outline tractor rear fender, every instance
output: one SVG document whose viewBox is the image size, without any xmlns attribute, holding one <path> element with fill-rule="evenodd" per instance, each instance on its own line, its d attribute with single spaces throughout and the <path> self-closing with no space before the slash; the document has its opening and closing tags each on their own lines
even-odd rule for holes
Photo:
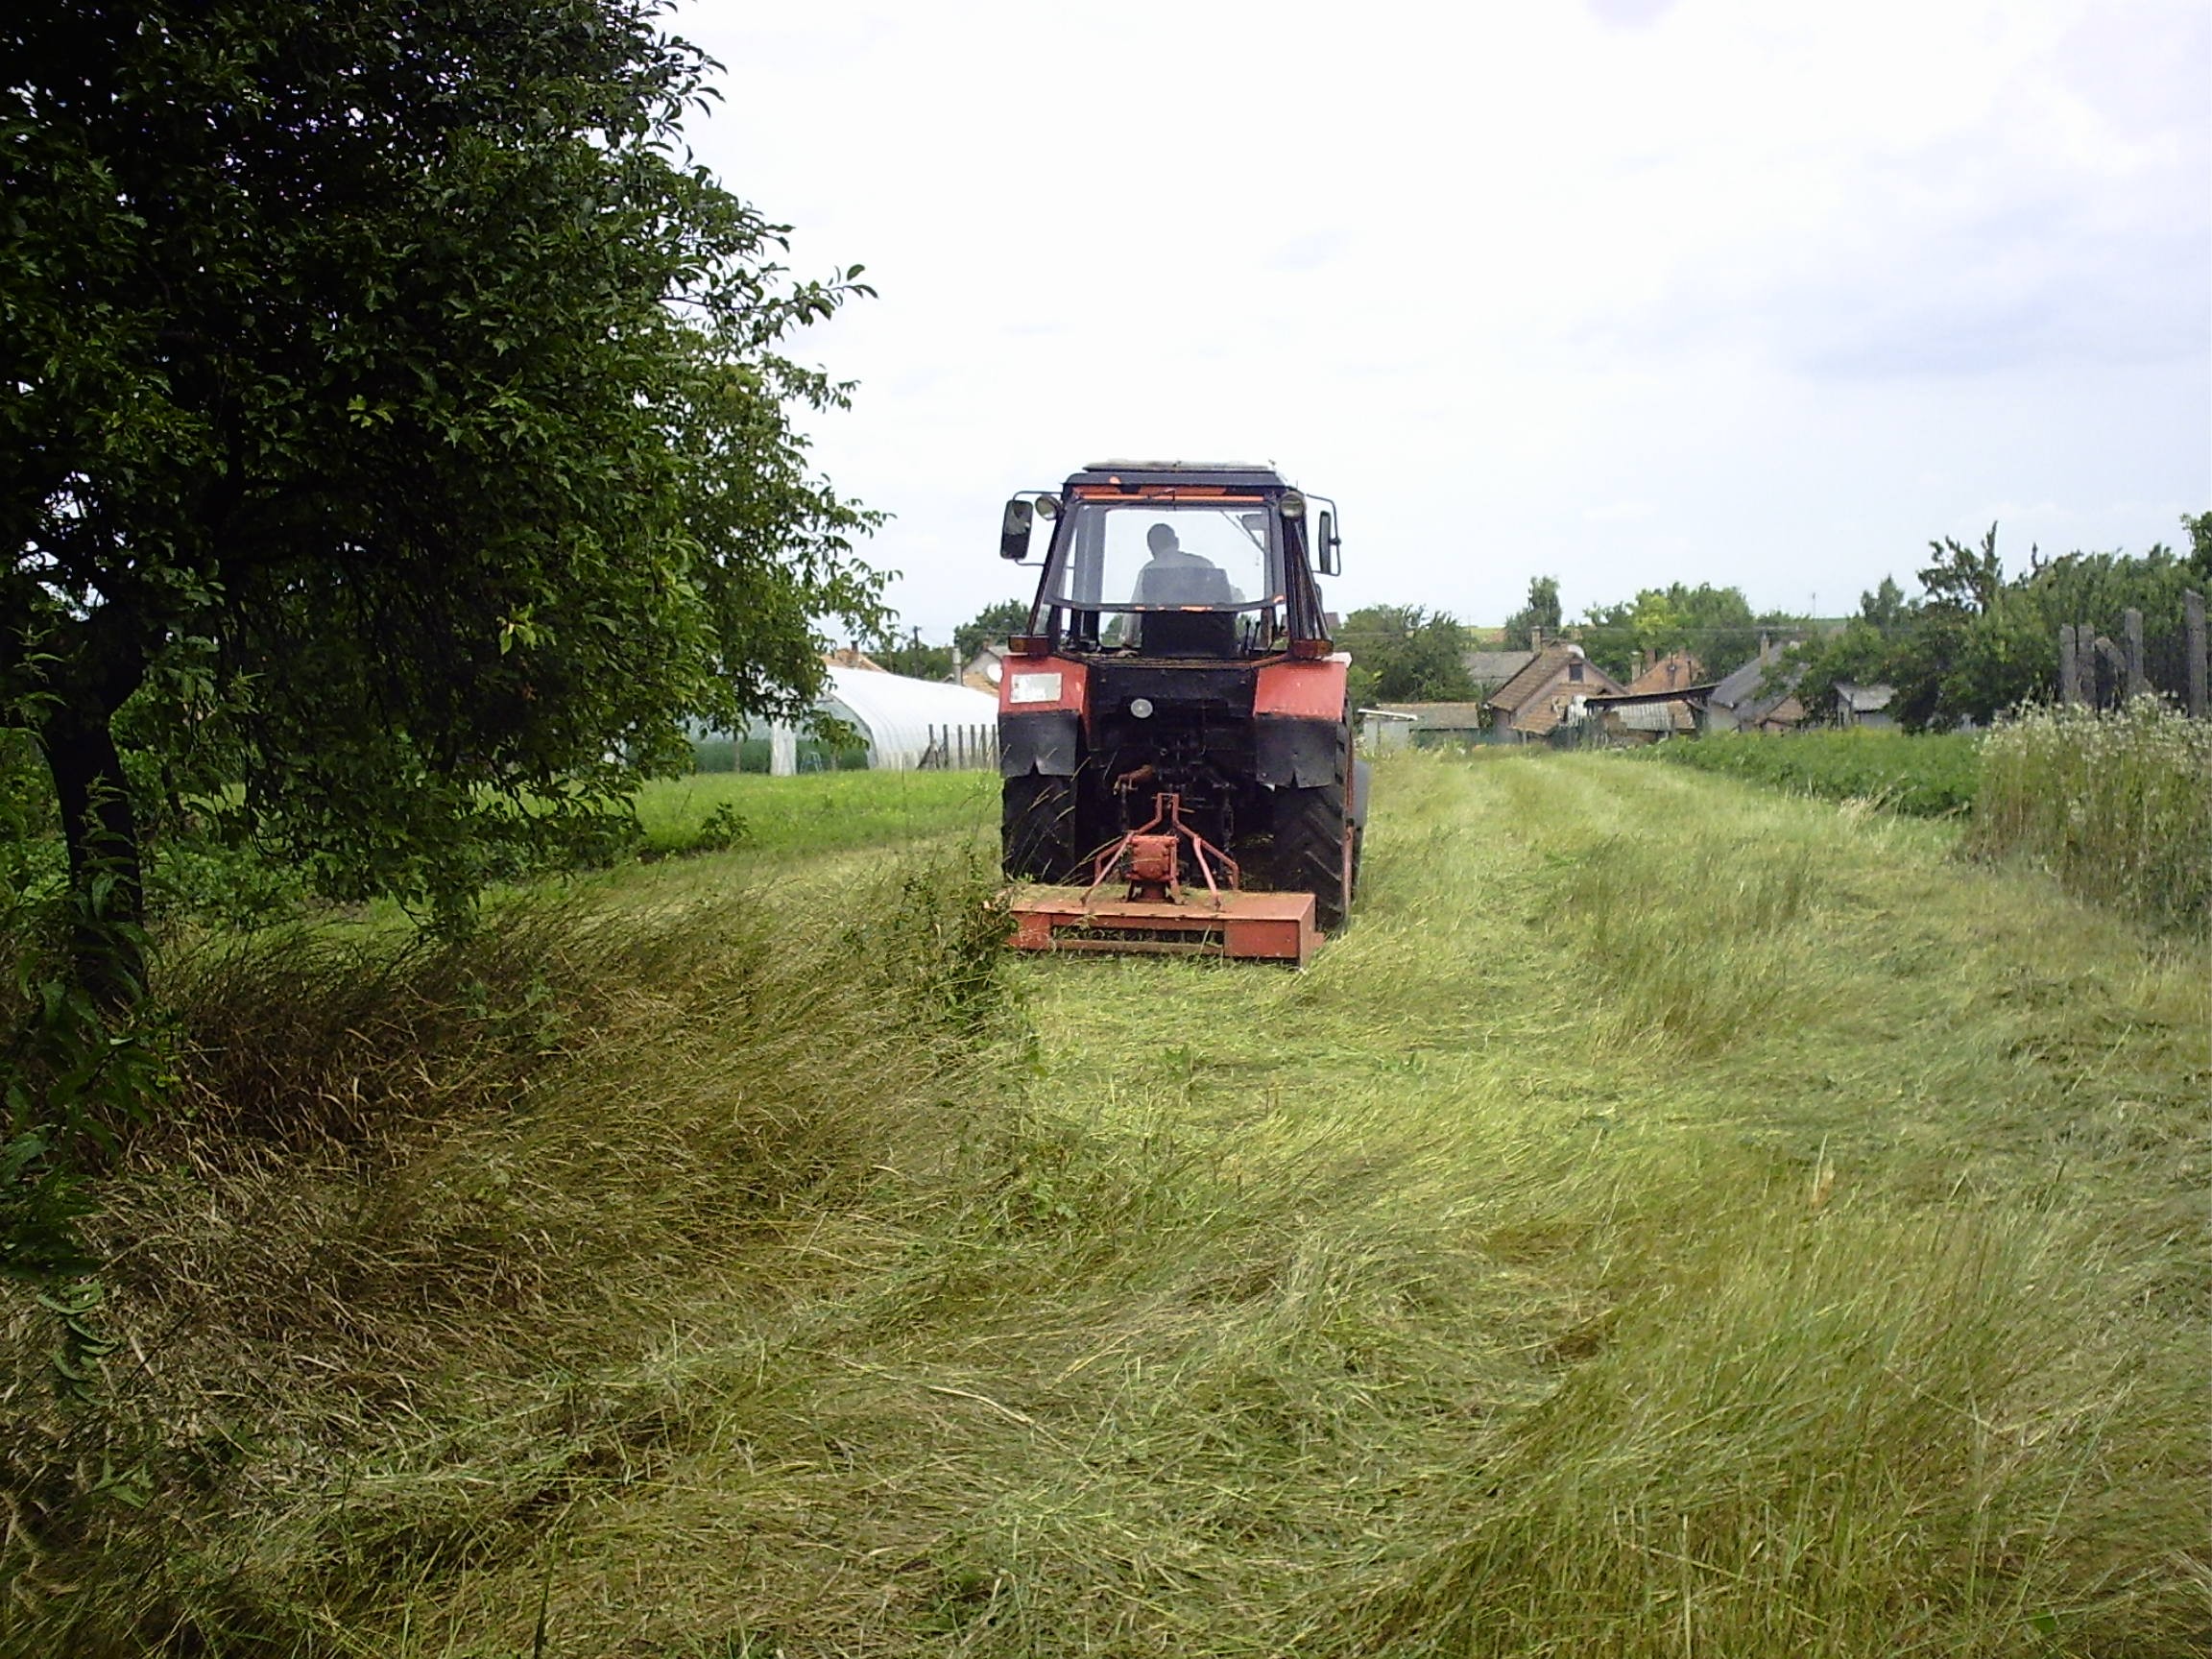
<svg viewBox="0 0 2212 1659">
<path fill-rule="evenodd" d="M 1080 760 L 1080 734 L 1088 697 L 1088 670 L 1084 664 L 1057 657 L 1007 658 L 999 688 L 998 731 L 1002 777 L 1014 778 L 1036 774 L 1057 777 L 1074 777 Z"/>
<path fill-rule="evenodd" d="M 1021 778 L 1033 773 L 1053 777 L 1074 777 L 1080 761 L 1080 716 L 1071 709 L 999 715 L 998 726 L 1001 777 Z"/>
<path fill-rule="evenodd" d="M 1273 662 L 1259 669 L 1254 702 L 1258 781 L 1267 787 L 1314 787 L 1346 782 L 1339 772 L 1346 756 L 1346 685 L 1349 658 L 1340 654 L 1325 658 Z"/>
<path fill-rule="evenodd" d="M 1269 788 L 1322 786 L 1337 781 L 1342 751 L 1340 721 L 1262 717 L 1257 721 L 1256 766 L 1257 781 Z"/>
<path fill-rule="evenodd" d="M 1254 703 L 1254 713 L 1263 720 L 1271 716 L 1326 721 L 1335 726 L 1344 723 L 1347 710 L 1347 673 L 1351 658 L 1340 653 L 1326 658 L 1277 661 L 1262 665 L 1258 672 Z"/>
</svg>

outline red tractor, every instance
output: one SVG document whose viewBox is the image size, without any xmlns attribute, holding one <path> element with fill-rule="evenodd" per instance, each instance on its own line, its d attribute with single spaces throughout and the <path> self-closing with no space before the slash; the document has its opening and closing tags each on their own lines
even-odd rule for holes
<svg viewBox="0 0 2212 1659">
<path fill-rule="evenodd" d="M 1334 505 L 1293 489 L 1271 467 L 1112 460 L 1075 471 L 1058 493 L 1023 492 L 1007 503 L 1000 550 L 1007 560 L 1028 561 L 1037 519 L 1051 527 L 1028 630 L 1011 640 L 999 690 L 1003 865 L 1016 889 L 1017 944 L 1033 948 L 1210 951 L 1304 961 L 1316 934 L 1342 926 L 1356 886 L 1366 801 L 1365 764 L 1354 761 L 1346 658 L 1330 640 L 1316 577 L 1338 569 Z"/>
</svg>

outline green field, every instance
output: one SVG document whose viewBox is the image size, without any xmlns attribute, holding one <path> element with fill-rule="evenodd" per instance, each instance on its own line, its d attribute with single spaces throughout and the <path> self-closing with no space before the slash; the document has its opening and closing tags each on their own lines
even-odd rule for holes
<svg viewBox="0 0 2212 1659">
<path fill-rule="evenodd" d="M 814 854 L 878 846 L 902 846 L 950 832 L 997 830 L 999 782 L 995 773 L 973 771 L 851 772 L 815 772 L 786 779 L 741 773 L 705 773 L 646 783 L 635 808 L 650 853 L 687 853 L 698 844 L 700 829 L 719 812 L 735 816 L 737 848 L 763 855 Z"/>
<path fill-rule="evenodd" d="M 514 904 L 470 944 L 372 960 L 311 936 L 179 964 L 195 1108 L 108 1185 L 117 1351 L 102 1414 L 43 1404 L 39 1327 L 9 1303 L 9 1652 L 422 1655 L 2197 1655 L 2212 1641 L 2207 1548 L 2207 950 L 2070 899 L 2045 875 L 1961 859 L 1955 828 L 1605 756 L 1513 755 L 1381 764 L 1360 914 L 1308 971 L 1162 960 L 1000 960 L 991 949 L 989 782 L 851 775 L 733 799 L 754 831 L 735 853 L 635 866 L 541 905 Z M 868 843 L 804 854 L 808 823 L 852 835 Z"/>
</svg>

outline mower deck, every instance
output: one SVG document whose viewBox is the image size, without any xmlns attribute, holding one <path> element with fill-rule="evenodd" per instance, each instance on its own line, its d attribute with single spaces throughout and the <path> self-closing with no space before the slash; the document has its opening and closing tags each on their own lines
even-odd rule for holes
<svg viewBox="0 0 2212 1659">
<path fill-rule="evenodd" d="M 1194 896 L 1180 902 L 1121 898 L 1100 892 L 1096 887 L 1022 885 L 1012 890 L 1007 901 L 1017 926 L 1009 944 L 1026 950 L 1194 954 L 1278 960 L 1302 968 L 1319 939 L 1312 893 L 1224 891 Z"/>
</svg>

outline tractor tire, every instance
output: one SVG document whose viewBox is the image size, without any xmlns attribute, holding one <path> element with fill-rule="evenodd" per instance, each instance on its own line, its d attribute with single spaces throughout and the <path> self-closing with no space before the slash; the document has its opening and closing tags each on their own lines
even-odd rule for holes
<svg viewBox="0 0 2212 1659">
<path fill-rule="evenodd" d="M 1323 932 L 1336 932 L 1344 924 L 1352 893 L 1355 830 L 1348 818 L 1342 784 L 1333 783 L 1314 787 L 1283 789 L 1277 792 L 1274 848 L 1275 884 L 1280 890 L 1310 892 L 1315 898 L 1316 924 Z"/>
<path fill-rule="evenodd" d="M 1007 878 L 1057 884 L 1071 878 L 1074 865 L 1075 794 L 1073 779 L 1033 774 L 1004 779 L 1002 793 L 1002 868 Z"/>
</svg>

